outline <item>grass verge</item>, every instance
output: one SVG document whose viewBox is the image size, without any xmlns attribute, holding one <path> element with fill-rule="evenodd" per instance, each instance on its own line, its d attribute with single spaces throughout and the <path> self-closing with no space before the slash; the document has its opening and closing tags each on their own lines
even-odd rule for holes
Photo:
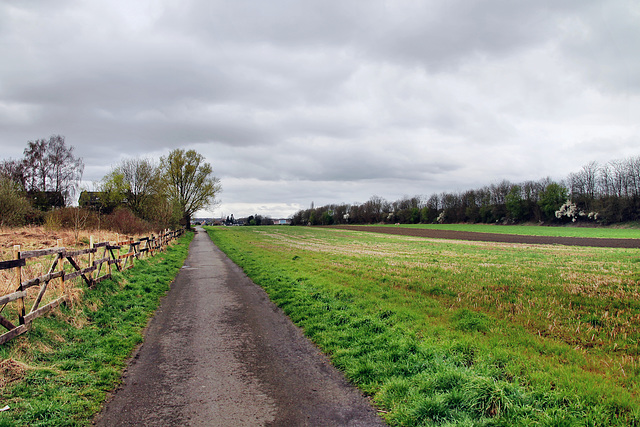
<svg viewBox="0 0 640 427">
<path fill-rule="evenodd" d="M 211 239 L 244 270 L 331 359 L 346 376 L 373 399 L 391 425 L 405 426 L 488 425 L 560 426 L 565 425 L 618 426 L 640 425 L 638 346 L 638 322 L 640 318 L 637 251 L 549 246 L 537 247 L 483 243 L 437 242 L 409 237 L 301 227 L 236 227 L 208 229 Z"/>
<path fill-rule="evenodd" d="M 83 288 L 83 297 L 71 307 L 63 306 L 48 316 L 36 320 L 31 331 L 0 347 L 0 406 L 8 405 L 10 409 L 0 413 L 0 426 L 65 426 L 90 425 L 94 417 L 100 410 L 108 393 L 119 384 L 122 372 L 132 351 L 143 339 L 143 330 L 185 260 L 193 233 L 187 233 L 174 245 L 168 247 L 167 251 L 149 259 L 137 261 L 134 268 L 123 273 L 115 273 L 112 279 L 100 283 L 96 289 Z"/>
</svg>

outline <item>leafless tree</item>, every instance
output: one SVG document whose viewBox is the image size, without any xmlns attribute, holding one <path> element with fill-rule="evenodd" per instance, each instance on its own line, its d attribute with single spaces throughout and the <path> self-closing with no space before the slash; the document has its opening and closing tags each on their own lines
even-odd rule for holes
<svg viewBox="0 0 640 427">
<path fill-rule="evenodd" d="M 24 151 L 24 163 L 25 173 L 27 180 L 27 191 L 47 191 L 46 183 L 50 168 L 46 153 L 46 141 L 43 139 L 36 139 L 38 140 L 28 142 L 27 147 Z"/>
<path fill-rule="evenodd" d="M 149 219 L 152 211 L 150 205 L 157 194 L 161 192 L 160 183 L 160 169 L 152 160 L 141 158 L 123 160 L 114 170 L 114 173 L 122 176 L 122 182 L 125 188 L 126 203 L 131 209 L 135 213 L 140 217 Z"/>
<path fill-rule="evenodd" d="M 74 146 L 66 146 L 64 137 L 60 135 L 52 135 L 48 140 L 40 139 L 27 142 L 27 147 L 24 151 L 23 170 L 25 189 L 29 191 L 52 191 L 61 193 L 67 205 L 70 198 L 77 188 L 83 172 L 84 164 L 81 158 L 76 158 L 73 153 Z"/>
<path fill-rule="evenodd" d="M 0 162 L 0 176 L 5 178 L 19 185 L 23 191 L 27 186 L 25 171 L 24 161 L 18 160 L 8 159 Z"/>
<path fill-rule="evenodd" d="M 497 184 L 491 184 L 490 188 L 491 192 L 491 200 L 493 205 L 504 205 L 506 202 L 506 198 L 511 188 L 511 184 L 508 180 L 504 180 Z"/>
<path fill-rule="evenodd" d="M 640 196 L 640 156 L 627 158 L 626 163 L 627 181 L 628 183 L 630 196 L 635 197 Z"/>
<path fill-rule="evenodd" d="M 50 190 L 62 193 L 67 204 L 70 196 L 78 189 L 78 184 L 82 176 L 84 165 L 81 158 L 76 158 L 73 153 L 75 147 L 71 146 L 67 147 L 63 136 L 57 135 L 51 136 L 47 144 L 47 158 L 50 165 Z"/>
</svg>

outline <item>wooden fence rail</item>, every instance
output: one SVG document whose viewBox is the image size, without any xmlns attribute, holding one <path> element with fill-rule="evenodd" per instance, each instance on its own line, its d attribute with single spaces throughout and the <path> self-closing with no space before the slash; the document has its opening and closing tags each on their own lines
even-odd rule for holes
<svg viewBox="0 0 640 427">
<path fill-rule="evenodd" d="M 0 336 L 0 345 L 29 330 L 33 320 L 51 311 L 65 301 L 69 297 L 67 282 L 80 276 L 90 288 L 111 277 L 113 265 L 119 272 L 134 267 L 134 260 L 146 256 L 151 256 L 159 251 L 163 251 L 169 243 L 184 234 L 184 229 L 173 231 L 167 231 L 157 236 L 153 235 L 135 240 L 131 238 L 113 243 L 107 242 L 94 243 L 91 236 L 89 248 L 77 250 L 67 250 L 58 240 L 58 247 L 38 250 L 20 251 L 20 245 L 13 246 L 13 260 L 0 261 L 0 270 L 14 270 L 14 291 L 0 297 L 0 326 L 8 330 Z M 51 257 L 52 261 L 46 274 L 23 281 L 23 269 L 27 264 L 28 259 Z M 61 293 L 56 298 L 40 306 L 47 291 L 49 283 L 59 278 Z M 9 303 L 17 304 L 12 313 L 2 314 Z M 40 287 L 36 292 L 28 292 L 29 288 Z M 12 314 L 18 318 L 13 321 L 9 320 Z M 80 259 L 84 256 L 88 256 L 87 262 Z M 27 312 L 27 304 L 33 301 Z"/>
</svg>

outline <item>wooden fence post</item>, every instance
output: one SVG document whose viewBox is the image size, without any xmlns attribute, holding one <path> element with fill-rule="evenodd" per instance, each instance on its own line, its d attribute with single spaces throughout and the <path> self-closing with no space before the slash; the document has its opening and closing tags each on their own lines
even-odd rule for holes
<svg viewBox="0 0 640 427">
<path fill-rule="evenodd" d="M 108 273 L 109 277 L 112 277 L 111 260 L 113 258 L 111 250 L 108 250 L 109 245 L 110 247 L 110 243 L 111 242 L 107 241 L 107 245 L 105 247 L 105 255 L 106 253 L 108 259 L 107 264 Z"/>
<path fill-rule="evenodd" d="M 94 252 L 90 252 L 89 255 L 89 267 L 93 267 L 94 259 L 95 259 Z M 90 236 L 90 243 L 89 247 L 92 251 L 94 248 L 94 236 Z M 89 281 L 92 283 L 91 287 L 93 287 L 93 271 L 90 271 L 88 277 L 89 277 Z"/>
<path fill-rule="evenodd" d="M 19 299 L 19 311 L 18 315 L 19 319 L 19 324 L 24 326 L 25 320 L 24 318 L 26 314 L 24 298 L 26 297 L 24 296 Z M 22 283 L 21 279 L 22 275 L 22 267 L 18 265 L 15 269 L 15 283 L 17 287 L 16 291 L 23 291 Z M 13 256 L 15 260 L 20 260 L 20 245 L 14 245 L 13 250 Z"/>
<path fill-rule="evenodd" d="M 59 259 L 58 260 L 58 271 L 63 271 L 64 269 L 64 257 L 60 256 L 62 254 L 58 254 Z M 66 290 L 65 286 L 64 274 L 62 274 L 60 278 L 60 283 L 62 295 L 66 295 Z M 57 239 L 57 244 L 56 242 L 57 247 L 63 247 L 63 243 L 62 239 Z"/>
</svg>

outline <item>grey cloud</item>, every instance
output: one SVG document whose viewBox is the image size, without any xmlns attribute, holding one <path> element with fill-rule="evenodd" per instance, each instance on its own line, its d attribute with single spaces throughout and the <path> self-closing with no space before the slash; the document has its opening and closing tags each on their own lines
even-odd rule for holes
<svg viewBox="0 0 640 427">
<path fill-rule="evenodd" d="M 559 40 L 562 51 L 570 59 L 581 65 L 580 70 L 593 82 L 604 90 L 612 89 L 622 93 L 637 95 L 640 91 L 640 43 L 640 7 L 637 2 L 621 0 L 615 0 L 604 2 L 598 2 L 587 8 L 563 24 L 563 37 Z"/>
<path fill-rule="evenodd" d="M 242 148 L 229 149 L 225 147 L 200 147 L 211 153 L 209 157 L 218 161 L 218 171 L 222 177 L 227 176 L 269 181 L 298 181 L 331 182 L 342 181 L 349 182 L 373 180 L 398 179 L 436 181 L 438 177 L 458 170 L 461 166 L 450 160 L 433 159 L 402 147 L 378 147 L 372 144 L 368 148 L 358 144 L 343 144 L 339 149 L 333 143 L 299 142 L 276 147 Z"/>
</svg>

